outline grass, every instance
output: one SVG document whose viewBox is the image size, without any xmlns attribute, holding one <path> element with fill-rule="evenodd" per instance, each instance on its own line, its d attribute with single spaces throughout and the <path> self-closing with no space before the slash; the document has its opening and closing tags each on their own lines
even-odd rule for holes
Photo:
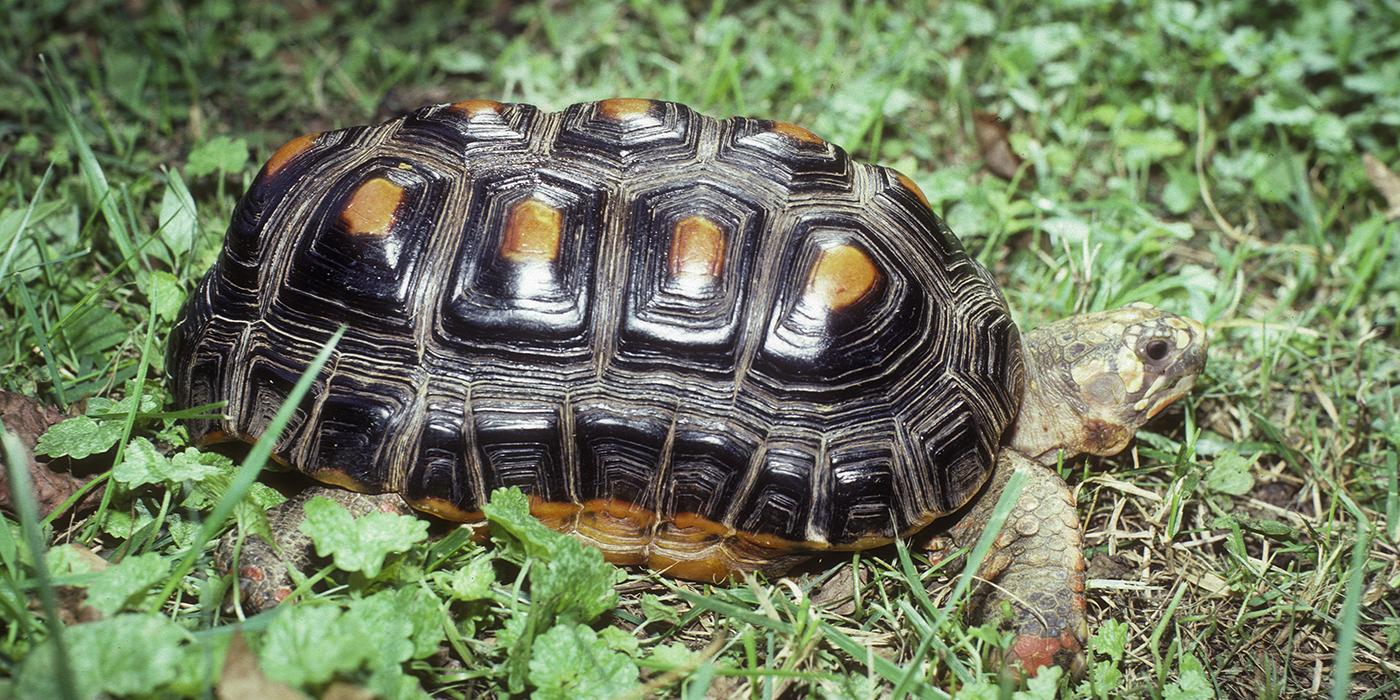
<svg viewBox="0 0 1400 700">
<path fill-rule="evenodd" d="M 219 608 L 227 585 L 214 572 L 205 526 L 256 525 L 255 507 L 278 497 L 258 484 L 240 501 L 231 462 L 183 452 L 182 415 L 165 402 L 163 345 L 179 303 L 213 259 L 236 197 L 274 147 L 300 133 L 381 119 L 418 104 L 477 96 L 559 106 L 617 94 L 683 100 L 713 115 L 753 114 L 798 121 L 856 154 L 911 174 L 974 254 L 994 271 L 1023 326 L 1143 299 L 1210 324 L 1211 362 L 1184 411 L 1152 425 L 1122 457 L 1066 463 L 1087 535 L 1093 661 L 1086 681 L 1046 678 L 1015 697 L 1388 697 L 1400 690 L 1400 500 L 1395 453 L 1400 449 L 1400 235 L 1362 162 L 1365 154 L 1400 170 L 1400 10 L 1391 3 L 1111 2 L 900 3 L 439 3 L 410 10 L 394 5 L 93 2 L 4 4 L 0 67 L 0 388 L 92 416 L 87 455 L 56 460 L 102 476 L 98 510 L 20 514 L 0 533 L 0 691 L 28 692 L 44 677 L 79 693 L 201 695 L 228 663 L 228 683 L 288 683 L 314 695 L 344 681 L 387 695 L 558 692 L 659 696 L 998 697 L 1013 692 L 987 663 L 1004 640 L 995 629 L 968 627 L 956 616 L 962 565 L 927 566 L 915 547 L 823 560 L 787 580 L 752 579 L 714 588 L 660 579 L 644 570 L 613 574 L 496 524 L 495 546 L 456 537 L 406 545 L 378 574 L 328 567 L 302 585 L 303 604 L 242 623 Z M 551 571 L 575 567 L 616 584 L 617 601 L 591 617 L 564 597 L 543 613 Z M 976 112 L 1000 116 L 1024 165 L 1010 182 L 986 172 L 976 136 Z M 48 593 L 69 625 L 57 658 Z M 373 645 L 391 666 L 360 657 L 346 640 Z M 389 595 L 406 619 L 380 617 Z M 34 567 L 34 552 L 49 548 L 49 567 Z M 143 656 L 104 653 L 139 643 Z M 248 670 L 254 653 L 267 676 Z"/>
</svg>

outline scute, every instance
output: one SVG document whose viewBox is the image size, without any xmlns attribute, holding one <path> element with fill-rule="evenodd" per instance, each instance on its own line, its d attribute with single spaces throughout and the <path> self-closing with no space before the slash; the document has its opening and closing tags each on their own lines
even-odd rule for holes
<svg viewBox="0 0 1400 700">
<path fill-rule="evenodd" d="M 470 207 L 462 221 L 444 220 L 451 236 L 462 243 L 454 253 L 449 285 L 441 297 L 441 341 L 466 349 L 506 348 L 528 353 L 531 340 L 552 352 L 581 354 L 588 352 L 595 256 L 602 233 L 603 194 L 597 185 L 565 174 L 533 169 L 511 169 L 481 176 L 473 185 Z M 524 240 L 522 236 L 542 237 L 548 225 L 557 226 L 549 255 L 528 253 L 541 244 Z M 529 234 L 520 232 L 522 211 L 551 212 L 548 222 L 531 221 Z"/>
<path fill-rule="evenodd" d="M 702 181 L 674 183 L 634 195 L 627 224 L 628 267 L 615 362 L 638 371 L 683 365 L 688 369 L 715 375 L 732 375 L 740 347 L 739 341 L 761 235 L 769 216 L 763 204 L 736 195 Z M 717 259 L 704 262 L 706 275 L 682 270 L 676 256 L 684 251 L 677 237 L 685 235 L 687 222 L 703 221 L 693 227 L 714 237 L 711 248 Z"/>
<path fill-rule="evenodd" d="M 932 212 L 913 181 L 891 170 L 855 162 L 839 147 L 796 125 L 750 118 L 712 119 L 672 102 L 624 99 L 576 105 L 552 114 L 526 106 L 476 100 L 426 107 L 391 122 L 296 139 L 272 158 L 239 204 L 222 256 L 190 299 L 172 338 L 169 367 L 182 405 L 228 401 L 227 419 L 192 424 L 196 439 L 256 439 L 320 345 L 343 323 L 347 334 L 276 447 L 277 458 L 317 478 L 370 491 L 397 491 L 418 508 L 447 518 L 474 519 L 493 488 L 519 486 L 545 522 L 598 545 L 613 561 L 649 563 L 701 578 L 772 565 L 800 551 L 867 547 L 908 532 L 962 505 L 986 478 L 1002 433 L 1015 414 L 1023 384 L 1019 336 L 990 277 Z"/>
</svg>

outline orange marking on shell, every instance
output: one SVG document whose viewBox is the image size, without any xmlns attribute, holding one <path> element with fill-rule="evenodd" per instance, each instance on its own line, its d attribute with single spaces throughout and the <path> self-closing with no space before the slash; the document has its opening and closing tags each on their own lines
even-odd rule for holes
<svg viewBox="0 0 1400 700">
<path fill-rule="evenodd" d="M 797 141 L 818 145 L 825 145 L 826 141 L 813 132 L 801 126 L 789 122 L 779 121 L 775 121 L 772 125 L 771 130 L 776 133 Z"/>
<path fill-rule="evenodd" d="M 410 507 L 448 521 L 466 523 L 476 523 L 484 519 L 484 514 L 480 511 L 466 511 L 447 500 L 433 497 L 427 497 L 406 502 Z"/>
<path fill-rule="evenodd" d="M 352 477 L 345 470 L 330 468 L 308 473 L 311 477 L 323 483 L 341 487 L 354 492 L 366 492 L 366 486 Z"/>
<path fill-rule="evenodd" d="M 725 265 L 726 242 L 723 230 L 716 224 L 703 216 L 693 215 L 682 219 L 674 226 L 669 254 L 670 273 L 673 277 L 684 276 L 719 277 Z"/>
<path fill-rule="evenodd" d="M 529 497 L 530 507 L 530 512 L 537 517 L 546 517 L 557 518 L 570 517 L 582 510 L 582 506 L 576 503 L 547 501 L 533 495 Z"/>
<path fill-rule="evenodd" d="M 684 558 L 666 556 L 658 553 L 650 555 L 646 562 L 647 567 L 664 572 L 666 575 L 681 579 L 719 584 L 727 581 L 735 572 L 733 565 L 722 548 L 716 548 L 715 552 L 704 556 Z"/>
<path fill-rule="evenodd" d="M 513 262 L 551 262 L 558 257 L 562 232 L 562 211 L 538 199 L 528 199 L 515 204 L 508 217 L 500 251 L 501 256 Z"/>
<path fill-rule="evenodd" d="M 604 516 L 618 521 L 622 521 L 639 528 L 648 528 L 657 520 L 655 512 L 626 501 L 615 499 L 592 499 L 582 504 L 581 519 L 590 516 Z"/>
<path fill-rule="evenodd" d="M 242 442 L 253 446 L 257 441 L 257 437 L 239 433 L 231 433 L 220 430 L 216 430 L 208 433 L 196 441 L 196 446 L 203 448 L 223 443 L 236 442 Z M 277 465 L 281 467 L 290 469 L 294 468 L 285 457 L 274 453 L 269 455 L 269 459 Z"/>
<path fill-rule="evenodd" d="M 655 103 L 651 100 L 638 98 L 612 98 L 597 102 L 597 113 L 605 118 L 615 121 L 620 121 L 649 115 Z"/>
<path fill-rule="evenodd" d="M 930 203 L 926 196 L 919 186 L 910 178 L 902 173 L 895 172 L 898 183 L 916 197 L 926 208 L 931 208 Z"/>
<path fill-rule="evenodd" d="M 687 512 L 682 512 L 674 515 L 671 520 L 672 525 L 677 529 L 694 530 L 702 532 L 709 536 L 728 536 L 733 534 L 733 530 L 699 514 Z"/>
<path fill-rule="evenodd" d="M 654 512 L 625 501 L 613 499 L 595 499 L 584 503 L 574 524 L 574 533 L 579 537 L 600 547 L 608 560 L 618 564 L 628 565 L 645 563 L 645 546 L 649 538 L 650 530 L 656 519 Z"/>
<path fill-rule="evenodd" d="M 265 175 L 269 177 L 273 176 L 298 155 L 308 150 L 314 145 L 317 135 L 313 133 L 300 136 L 293 139 L 282 146 L 270 157 L 265 166 Z"/>
<path fill-rule="evenodd" d="M 880 278 L 880 273 L 875 264 L 865 252 L 852 245 L 842 244 L 823 250 L 814 264 L 807 283 L 806 297 L 831 309 L 844 308 L 860 300 L 875 287 Z"/>
<path fill-rule="evenodd" d="M 359 186 L 352 195 L 342 212 L 341 219 L 350 234 L 377 237 L 387 235 L 393 226 L 397 211 L 403 199 L 404 189 L 385 178 L 372 178 Z"/>
<path fill-rule="evenodd" d="M 452 104 L 449 108 L 463 113 L 469 117 L 474 117 L 485 113 L 500 114 L 506 106 L 502 103 L 494 100 L 485 99 L 468 99 Z"/>
</svg>

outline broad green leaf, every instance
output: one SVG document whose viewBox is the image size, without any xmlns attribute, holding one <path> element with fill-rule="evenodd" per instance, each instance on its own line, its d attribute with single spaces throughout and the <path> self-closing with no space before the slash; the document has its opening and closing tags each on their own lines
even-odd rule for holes
<svg viewBox="0 0 1400 700">
<path fill-rule="evenodd" d="M 167 248 L 176 256 L 184 255 L 190 248 L 198 229 L 195 202 L 177 171 L 171 169 L 167 176 L 167 185 L 162 196 L 157 220 L 160 227 L 160 235 Z"/>
<path fill-rule="evenodd" d="M 412 658 L 425 658 L 435 653 L 446 635 L 443 624 L 447 618 L 441 602 L 428 591 L 418 586 L 412 586 L 394 590 L 395 605 L 399 615 L 410 622 L 412 629 L 411 639 L 414 648 Z"/>
<path fill-rule="evenodd" d="M 558 625 L 536 638 L 533 644 L 529 666 L 529 681 L 537 688 L 531 697 L 546 700 L 573 700 L 577 698 L 614 697 L 632 690 L 638 683 L 638 668 L 627 655 L 609 649 L 591 628 L 584 625 Z"/>
<path fill-rule="evenodd" d="M 299 686 L 324 683 L 337 675 L 355 670 L 375 648 L 355 634 L 362 632 L 357 625 L 342 625 L 342 611 L 337 607 L 303 605 L 283 609 L 269 626 L 263 637 L 259 653 L 260 667 L 270 678 Z"/>
<path fill-rule="evenodd" d="M 1015 692 L 1012 696 L 1013 700 L 1057 700 L 1059 680 L 1063 673 L 1063 669 L 1056 665 L 1043 667 L 1032 677 L 1027 680 L 1025 690 Z"/>
<path fill-rule="evenodd" d="M 86 416 L 78 416 L 65 420 L 50 427 L 39 439 L 35 447 L 35 453 L 52 457 L 69 457 L 73 459 L 81 459 L 108 451 L 116 445 L 121 438 L 123 431 L 122 423 L 115 421 L 96 421 Z"/>
<path fill-rule="evenodd" d="M 492 599 L 491 587 L 496 579 L 491 557 L 478 557 L 463 567 L 450 571 L 436 572 L 432 578 L 437 587 L 453 599 L 465 602 Z"/>
<path fill-rule="evenodd" d="M 160 318 L 171 322 L 177 317 L 185 298 L 185 294 L 179 279 L 174 275 L 165 271 L 157 270 L 141 276 L 141 288 L 152 308 Z"/>
<path fill-rule="evenodd" d="M 655 594 L 645 593 L 640 600 L 640 607 L 647 620 L 663 621 L 674 625 L 680 621 L 681 614 L 675 605 L 665 603 Z"/>
<path fill-rule="evenodd" d="M 1211 490 L 1236 496 L 1241 496 L 1249 492 L 1254 487 L 1254 480 L 1251 470 L 1258 456 L 1246 459 L 1233 450 L 1227 450 L 1216 457 L 1207 470 L 1205 481 L 1207 487 Z"/>
<path fill-rule="evenodd" d="M 1257 533 L 1276 538 L 1289 539 L 1298 537 L 1299 532 L 1297 528 L 1286 523 L 1272 519 L 1264 519 L 1244 518 L 1241 523 L 1244 528 Z"/>
<path fill-rule="evenodd" d="M 608 648 L 625 654 L 634 658 L 638 656 L 640 649 L 640 642 L 632 633 L 617 627 L 610 626 L 598 631 L 598 637 Z"/>
<path fill-rule="evenodd" d="M 313 540 L 318 555 L 332 558 L 336 567 L 344 571 L 359 571 L 372 578 L 378 575 L 388 554 L 405 552 L 415 544 L 426 539 L 428 523 L 417 517 L 378 512 L 373 512 L 356 519 L 343 506 L 323 496 L 316 496 L 304 505 L 306 517 L 298 528 Z"/>
<path fill-rule="evenodd" d="M 1304 104 L 1292 102 L 1277 92 L 1266 92 L 1253 101 L 1254 117 L 1266 123 L 1284 126 L 1307 125 L 1317 117 L 1317 112 L 1311 107 Z"/>
<path fill-rule="evenodd" d="M 1126 161 L 1137 164 L 1149 164 L 1185 153 L 1186 145 L 1172 129 L 1158 128 L 1145 131 L 1124 130 L 1113 135 L 1116 145 L 1123 149 Z"/>
<path fill-rule="evenodd" d="M 382 664 L 376 666 L 363 684 L 364 689 L 371 692 L 375 698 L 383 700 L 431 700 L 431 696 L 422 689 L 420 682 L 417 678 L 406 673 L 401 665 L 393 664 Z"/>
<path fill-rule="evenodd" d="M 155 551 L 142 554 L 129 556 L 97 574 L 93 580 L 86 585 L 87 593 L 86 603 L 107 617 L 129 605 L 138 605 L 149 589 L 159 583 L 169 573 L 172 562 Z"/>
<path fill-rule="evenodd" d="M 535 563 L 530 574 L 532 604 L 554 612 L 558 619 L 567 622 L 590 622 L 617 605 L 618 597 L 615 587 L 622 577 L 621 571 L 604 560 L 600 551 L 571 539 L 565 539 L 556 551 L 552 561 Z"/>
<path fill-rule="evenodd" d="M 122 614 L 105 620 L 71 626 L 64 631 L 78 697 L 89 698 L 102 694 L 121 695 L 148 695 L 175 679 L 185 651 L 182 645 L 190 637 L 184 629 L 162 616 L 146 614 Z M 28 654 L 17 673 L 15 696 L 21 698 L 59 698 L 52 644 L 44 643 Z"/>
<path fill-rule="evenodd" d="M 498 489 L 491 494 L 490 502 L 483 507 L 483 513 L 492 526 L 493 538 L 499 530 L 507 535 L 510 543 L 518 543 L 528 557 L 549 559 L 554 549 L 567 537 L 548 528 L 530 515 L 528 498 L 519 488 L 514 487 L 506 489 Z"/>
<path fill-rule="evenodd" d="M 958 688 L 957 695 L 958 700 L 998 700 L 1002 697 L 998 686 L 990 682 L 978 680 Z"/>
<path fill-rule="evenodd" d="M 260 483 L 253 483 L 243 498 L 234 508 L 232 517 L 244 529 L 268 542 L 273 542 L 273 537 L 267 515 L 268 510 L 284 502 L 286 498 L 273 488 Z M 190 508 L 203 509 L 212 508 L 230 487 L 236 471 L 231 461 L 216 453 L 201 453 L 200 461 L 218 466 L 221 471 L 198 482 L 183 505 Z"/>
<path fill-rule="evenodd" d="M 1126 624 L 1111 618 L 1099 623 L 1090 641 L 1090 648 L 1095 654 L 1111 659 L 1115 662 L 1121 661 L 1126 650 L 1128 635 L 1128 628 Z"/>
<path fill-rule="evenodd" d="M 1178 679 L 1164 687 L 1162 693 L 1164 700 L 1213 700 L 1216 696 L 1215 689 L 1205 674 L 1201 663 L 1192 655 L 1186 654 L 1181 658 Z"/>
<path fill-rule="evenodd" d="M 386 591 L 361 599 L 352 601 L 339 623 L 345 635 L 360 638 L 360 643 L 366 647 L 366 658 L 376 665 L 383 664 L 397 665 L 410 659 L 415 649 L 410 639 L 415 625 L 398 609 L 399 601 L 395 591 Z"/>
<path fill-rule="evenodd" d="M 445 73 L 454 74 L 466 74 L 480 72 L 488 66 L 488 61 L 481 53 L 465 48 L 446 46 L 440 46 L 433 49 L 430 55 L 432 62 Z"/>
<path fill-rule="evenodd" d="M 104 397 L 94 397 L 88 401 L 85 414 L 94 418 L 120 416 L 127 414 L 137 405 L 138 397 L 135 391 L 135 382 L 127 382 L 125 386 L 125 396 L 120 400 L 114 400 Z M 161 407 L 160 390 L 152 384 L 147 384 L 144 391 L 139 395 L 139 406 L 137 412 L 141 414 L 147 414 L 159 411 Z"/>
<path fill-rule="evenodd" d="M 221 471 L 213 459 L 206 458 L 197 450 L 189 448 L 169 458 L 161 454 L 149 440 L 137 437 L 129 443 L 123 455 L 123 461 L 114 468 L 113 475 L 115 480 L 131 488 L 147 484 L 163 483 L 177 484 L 189 481 L 198 482 L 217 474 Z"/>
<path fill-rule="evenodd" d="M 198 177 L 217 172 L 236 172 L 242 169 L 248 160 L 249 154 L 246 142 L 242 139 L 231 139 L 226 136 L 217 136 L 197 147 L 191 152 L 185 167 L 185 173 L 190 177 Z"/>
<path fill-rule="evenodd" d="M 102 522 L 102 528 L 104 532 L 113 537 L 120 539 L 129 539 L 138 531 L 153 522 L 155 518 L 150 506 L 146 501 L 137 499 L 128 509 L 109 509 L 106 513 Z"/>
<path fill-rule="evenodd" d="M 1107 699 L 1119 697 L 1117 690 L 1123 679 L 1123 674 L 1116 663 L 1104 660 L 1098 660 L 1090 663 L 1088 677 L 1080 687 L 1080 696 L 1088 696 Z"/>
<path fill-rule="evenodd" d="M 677 643 L 670 643 L 653 647 L 647 659 L 647 665 L 652 668 L 664 670 L 669 670 L 686 667 L 696 661 L 697 654 L 683 644 Z"/>
<path fill-rule="evenodd" d="M 105 569 L 108 565 L 107 561 L 86 548 L 71 544 L 63 544 L 49 549 L 46 554 L 46 560 L 50 574 L 55 577 L 86 574 L 93 573 Z"/>
</svg>

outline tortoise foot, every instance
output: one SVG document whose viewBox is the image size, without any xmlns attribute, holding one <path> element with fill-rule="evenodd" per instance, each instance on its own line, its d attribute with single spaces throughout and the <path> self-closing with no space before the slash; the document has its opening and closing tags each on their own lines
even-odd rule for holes
<svg viewBox="0 0 1400 700">
<path fill-rule="evenodd" d="M 1044 636 L 1033 634 L 1021 634 L 1016 637 L 1006 653 L 1004 660 L 1006 666 L 1027 677 L 1036 675 L 1043 667 L 1058 666 L 1064 669 L 1073 677 L 1079 677 L 1087 666 L 1081 638 L 1069 630 L 1064 630 L 1057 636 Z"/>
</svg>

